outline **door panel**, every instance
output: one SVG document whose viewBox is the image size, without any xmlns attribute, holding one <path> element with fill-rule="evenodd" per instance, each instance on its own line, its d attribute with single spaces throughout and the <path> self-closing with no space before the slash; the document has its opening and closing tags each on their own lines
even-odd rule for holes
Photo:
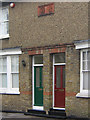
<svg viewBox="0 0 90 120">
<path fill-rule="evenodd" d="M 40 67 L 34 67 L 34 105 L 37 106 L 43 106 L 43 87 L 42 80 L 43 82 L 42 76 L 43 78 L 42 73 L 42 69 L 44 68 Z"/>
<path fill-rule="evenodd" d="M 58 66 L 56 66 L 54 67 L 55 73 L 55 75 L 54 84 L 55 82 L 54 87 L 54 107 L 65 108 L 65 66 L 64 65 L 60 66 L 62 65 Z"/>
</svg>

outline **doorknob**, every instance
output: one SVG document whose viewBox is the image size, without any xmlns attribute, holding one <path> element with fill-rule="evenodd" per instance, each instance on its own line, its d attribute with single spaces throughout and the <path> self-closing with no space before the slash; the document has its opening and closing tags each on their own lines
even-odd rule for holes
<svg viewBox="0 0 90 120">
<path fill-rule="evenodd" d="M 40 91 L 43 89 L 39 88 Z"/>
<path fill-rule="evenodd" d="M 56 88 L 55 91 L 58 91 Z"/>
<path fill-rule="evenodd" d="M 59 89 L 59 91 L 64 91 L 64 89 Z"/>
</svg>

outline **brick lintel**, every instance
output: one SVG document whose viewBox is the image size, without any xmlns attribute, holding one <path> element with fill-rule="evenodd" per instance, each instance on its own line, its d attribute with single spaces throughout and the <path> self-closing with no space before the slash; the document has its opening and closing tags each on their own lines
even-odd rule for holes
<svg viewBox="0 0 90 120">
<path fill-rule="evenodd" d="M 23 52 L 28 51 L 29 56 L 30 55 L 43 54 L 43 50 L 44 50 L 48 49 L 49 53 L 54 53 L 65 52 L 67 46 L 73 46 L 74 48 L 74 44 L 72 43 L 67 43 L 69 44 L 65 43 L 67 44 L 60 44 L 54 45 L 44 46 L 38 47 L 26 48 L 22 48 L 22 50 Z"/>
</svg>

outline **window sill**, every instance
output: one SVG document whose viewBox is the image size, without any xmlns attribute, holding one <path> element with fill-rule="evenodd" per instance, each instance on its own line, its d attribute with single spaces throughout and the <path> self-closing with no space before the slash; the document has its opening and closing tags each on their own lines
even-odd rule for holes
<svg viewBox="0 0 90 120">
<path fill-rule="evenodd" d="M 15 95 L 13 94 L 18 95 L 20 94 L 19 90 L 11 90 L 11 91 L 6 89 L 2 89 L 1 91 L 0 89 L 0 94 L 10 94 Z"/>
<path fill-rule="evenodd" d="M 75 96 L 78 98 L 90 98 L 90 92 L 88 90 L 87 92 L 85 91 L 86 92 L 83 91 L 79 93 Z"/>
<path fill-rule="evenodd" d="M 0 94 L 5 95 L 20 95 L 20 93 L 12 93 L 6 92 L 8 93 L 0 93 Z"/>
<path fill-rule="evenodd" d="M 9 38 L 10 37 L 8 33 L 7 35 L 0 36 L 0 40 Z"/>
</svg>

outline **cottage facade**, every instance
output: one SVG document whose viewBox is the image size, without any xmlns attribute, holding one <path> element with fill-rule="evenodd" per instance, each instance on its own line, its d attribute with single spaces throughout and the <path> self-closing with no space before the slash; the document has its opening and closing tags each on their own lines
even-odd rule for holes
<svg viewBox="0 0 90 120">
<path fill-rule="evenodd" d="M 1 73 L 0 82 L 0 92 L 2 96 L 2 111 L 27 111 L 28 109 L 43 110 L 47 112 L 52 108 L 54 109 L 65 110 L 67 116 L 85 117 L 89 117 L 89 96 L 90 98 L 89 90 L 90 66 L 89 68 L 90 60 L 90 53 L 89 26 L 89 3 L 85 2 L 75 3 L 76 2 L 68 3 L 41 3 L 15 3 L 15 7 L 11 8 L 9 3 L 7 4 L 3 3 L 1 8 L 2 14 L 2 19 L 0 23 L 0 28 L 2 28 L 2 31 L 0 31 L 0 40 L 2 44 L 2 49 L 0 52 Z"/>
</svg>

